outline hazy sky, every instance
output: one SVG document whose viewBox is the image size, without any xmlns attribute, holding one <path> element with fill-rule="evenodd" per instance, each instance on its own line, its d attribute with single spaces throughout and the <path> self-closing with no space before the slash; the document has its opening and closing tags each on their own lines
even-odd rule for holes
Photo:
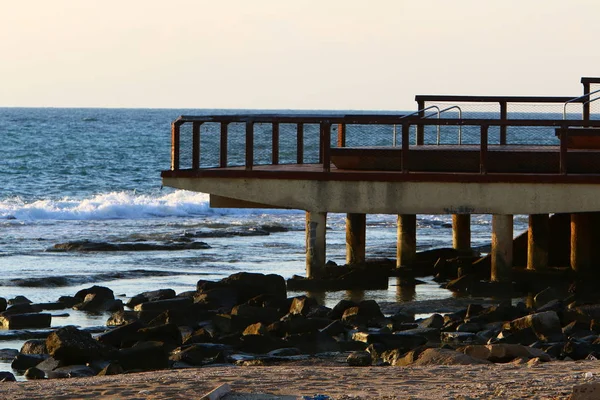
<svg viewBox="0 0 600 400">
<path fill-rule="evenodd" d="M 600 76 L 600 0 L 380 0 L 187 0 L 0 0 L 0 106 L 228 108 L 414 110 L 414 94 L 558 95 L 575 96 L 581 94 L 580 76 Z"/>
</svg>

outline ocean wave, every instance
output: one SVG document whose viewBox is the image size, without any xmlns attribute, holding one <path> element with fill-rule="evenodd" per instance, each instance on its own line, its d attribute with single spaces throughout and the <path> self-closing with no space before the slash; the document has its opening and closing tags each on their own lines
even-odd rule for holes
<svg viewBox="0 0 600 400">
<path fill-rule="evenodd" d="M 0 220 L 34 221 L 39 220 L 95 220 L 118 219 L 133 219 L 222 215 L 284 214 L 297 213 L 297 211 L 285 210 L 239 209 L 216 209 L 210 207 L 208 194 L 179 190 L 166 192 L 161 192 L 154 194 L 140 194 L 130 191 L 115 192 L 98 194 L 82 199 L 75 199 L 67 197 L 58 200 L 50 199 L 45 199 L 28 202 L 17 197 L 0 200 Z"/>
</svg>

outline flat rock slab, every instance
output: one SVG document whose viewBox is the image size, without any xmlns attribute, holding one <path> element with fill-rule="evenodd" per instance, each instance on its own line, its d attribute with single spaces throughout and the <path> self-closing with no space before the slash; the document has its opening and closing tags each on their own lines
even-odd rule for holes
<svg viewBox="0 0 600 400">
<path fill-rule="evenodd" d="M 0 326 L 5 329 L 14 329 L 37 328 L 45 328 L 50 327 L 51 323 L 51 314 L 47 313 L 27 313 L 25 314 L 18 314 L 6 315 L 0 316 Z"/>
</svg>

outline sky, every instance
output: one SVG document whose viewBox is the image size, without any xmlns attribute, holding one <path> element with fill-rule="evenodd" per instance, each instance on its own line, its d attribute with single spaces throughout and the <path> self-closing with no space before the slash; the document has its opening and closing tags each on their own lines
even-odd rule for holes
<svg viewBox="0 0 600 400">
<path fill-rule="evenodd" d="M 17 0 L 0 0 L 0 107 L 118 107 L 371 110 L 414 110 L 416 94 L 527 95 L 579 96 L 582 92 L 581 76 L 600 76 L 600 22 L 600 1 L 596 0 L 361 0 Z"/>
</svg>

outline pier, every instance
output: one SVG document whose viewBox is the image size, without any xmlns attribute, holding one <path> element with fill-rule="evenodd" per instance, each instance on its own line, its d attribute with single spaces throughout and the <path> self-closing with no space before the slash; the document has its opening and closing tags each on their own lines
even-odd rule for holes
<svg viewBox="0 0 600 400">
<path fill-rule="evenodd" d="M 470 215 L 489 214 L 492 218 L 490 282 L 509 282 L 513 266 L 513 215 L 529 215 L 526 270 L 543 271 L 549 267 L 550 237 L 550 214 L 570 214 L 570 269 L 579 274 L 588 274 L 600 259 L 594 246 L 600 210 L 600 122 L 592 107 L 600 95 L 600 78 L 582 78 L 583 94 L 579 96 L 543 97 L 519 96 L 464 96 L 416 95 L 417 111 L 403 114 L 385 113 L 259 113 L 191 116 L 181 116 L 172 123 L 171 168 L 162 172 L 163 185 L 170 187 L 208 193 L 212 207 L 237 208 L 286 208 L 306 211 L 306 277 L 319 277 L 326 261 L 326 213 L 346 213 L 346 263 L 361 264 L 369 257 L 365 254 L 366 214 L 397 214 L 398 226 L 396 268 L 412 265 L 416 258 L 416 215 L 421 214 L 452 214 L 452 244 L 456 250 L 470 250 Z"/>
</svg>

